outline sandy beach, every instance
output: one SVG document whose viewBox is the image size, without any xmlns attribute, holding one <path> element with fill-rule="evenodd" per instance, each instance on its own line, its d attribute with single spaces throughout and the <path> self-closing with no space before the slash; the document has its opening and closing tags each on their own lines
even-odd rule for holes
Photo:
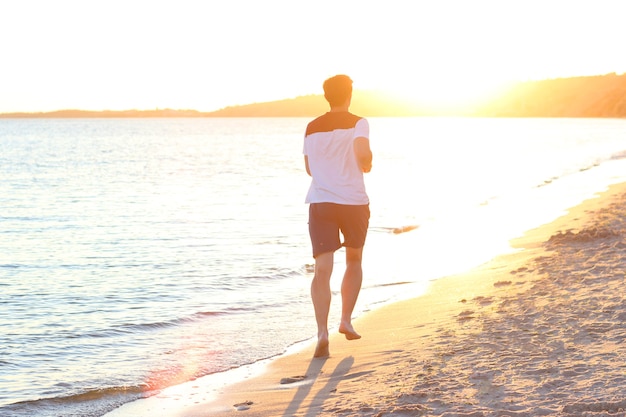
<svg viewBox="0 0 626 417">
<path fill-rule="evenodd" d="M 331 337 L 329 359 L 312 359 L 314 345 L 272 361 L 262 374 L 222 388 L 216 398 L 208 398 L 197 385 L 170 395 L 156 396 L 126 405 L 110 414 L 117 417 L 142 415 L 186 417 L 215 416 L 467 416 L 626 416 L 626 304 L 623 296 L 626 268 L 626 184 L 620 184 L 568 211 L 566 215 L 511 242 L 518 251 L 499 257 L 468 273 L 435 280 L 425 296 L 388 305 L 359 317 L 353 322 L 363 339 L 349 342 L 339 333 Z"/>
</svg>

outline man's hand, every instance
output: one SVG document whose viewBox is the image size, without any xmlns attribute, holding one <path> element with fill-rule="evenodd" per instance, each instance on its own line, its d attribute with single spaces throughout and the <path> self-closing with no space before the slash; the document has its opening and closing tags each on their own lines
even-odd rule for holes
<svg viewBox="0 0 626 417">
<path fill-rule="evenodd" d="M 369 140 L 364 137 L 358 137 L 353 141 L 354 150 L 357 161 L 362 172 L 367 173 L 371 171 L 372 166 L 372 162 L 373 156 L 369 144 Z"/>
</svg>

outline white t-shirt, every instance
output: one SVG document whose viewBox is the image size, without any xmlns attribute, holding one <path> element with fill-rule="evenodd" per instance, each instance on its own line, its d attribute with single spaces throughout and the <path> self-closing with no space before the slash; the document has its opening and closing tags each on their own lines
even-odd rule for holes
<svg viewBox="0 0 626 417">
<path fill-rule="evenodd" d="M 354 153 L 353 143 L 355 138 L 362 137 L 369 139 L 369 125 L 366 119 L 360 117 L 347 112 L 328 112 L 309 123 L 304 139 L 304 148 L 303 152 L 307 157 L 312 180 L 305 202 L 310 203 L 320 203 L 325 202 L 349 205 L 362 205 L 369 204 L 369 199 L 365 187 L 363 175 Z"/>
</svg>

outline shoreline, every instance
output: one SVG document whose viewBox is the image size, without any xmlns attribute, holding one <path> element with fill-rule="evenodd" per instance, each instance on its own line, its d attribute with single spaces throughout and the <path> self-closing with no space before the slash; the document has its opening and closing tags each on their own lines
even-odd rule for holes
<svg viewBox="0 0 626 417">
<path fill-rule="evenodd" d="M 550 223 L 529 231 L 510 242 L 517 252 L 499 256 L 472 271 L 434 280 L 425 295 L 381 306 L 354 319 L 354 325 L 363 336 L 361 340 L 349 342 L 336 333 L 330 339 L 331 356 L 326 359 L 312 359 L 315 341 L 260 364 L 262 372 L 241 371 L 242 381 L 214 388 L 193 380 L 162 396 L 155 396 L 126 404 L 105 416 L 112 417 L 151 415 L 186 416 L 329 416 L 506 415 L 607 415 L 626 415 L 626 394 L 621 393 L 626 383 L 626 349 L 619 344 L 626 334 L 626 309 L 620 296 L 626 265 L 626 246 L 622 235 L 626 218 L 626 183 L 620 183 L 569 210 L 567 214 Z"/>
</svg>

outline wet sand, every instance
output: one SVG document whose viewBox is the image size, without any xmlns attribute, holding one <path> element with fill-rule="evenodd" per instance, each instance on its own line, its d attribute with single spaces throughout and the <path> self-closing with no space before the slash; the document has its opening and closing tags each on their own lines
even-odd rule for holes
<svg viewBox="0 0 626 417">
<path fill-rule="evenodd" d="M 570 210 L 568 214 L 523 236 L 511 244 L 520 251 L 499 257 L 470 272 L 434 281 L 425 296 L 384 306 L 353 321 L 362 339 L 349 341 L 341 334 L 331 335 L 329 358 L 312 359 L 315 344 L 271 362 L 262 374 L 221 388 L 216 398 L 210 398 L 197 383 L 173 392 L 126 405 L 114 413 L 115 417 L 144 415 L 183 416 L 447 416 L 626 416 L 626 303 L 624 297 L 626 266 L 626 184 L 620 184 Z"/>
</svg>

